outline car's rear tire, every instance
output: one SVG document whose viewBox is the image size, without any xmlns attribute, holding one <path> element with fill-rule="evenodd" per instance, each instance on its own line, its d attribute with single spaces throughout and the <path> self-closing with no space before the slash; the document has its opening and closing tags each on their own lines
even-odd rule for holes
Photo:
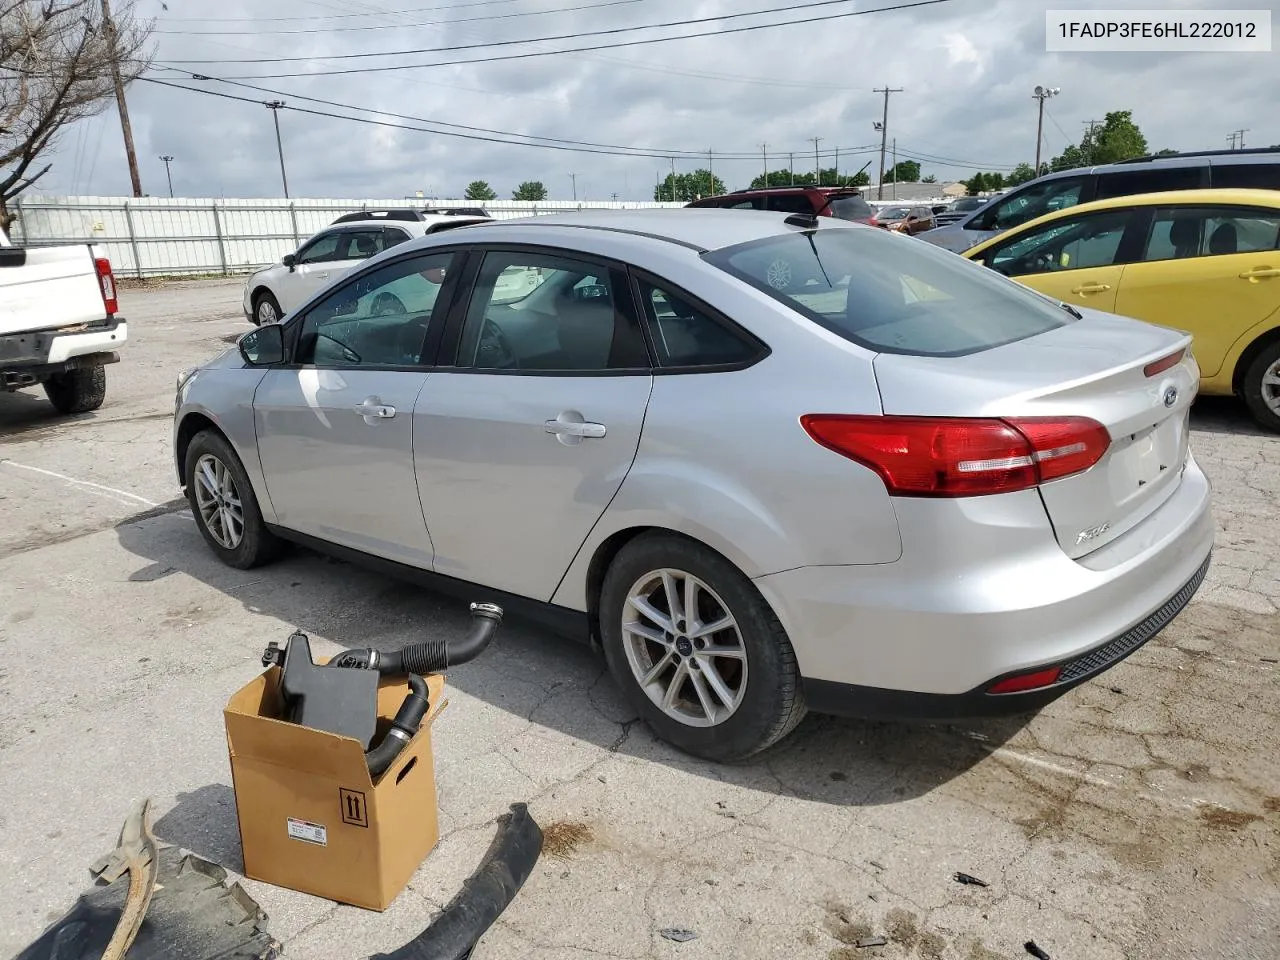
<svg viewBox="0 0 1280 960">
<path fill-rule="evenodd" d="M 101 365 L 74 369 L 50 377 L 43 385 L 47 397 L 56 410 L 61 414 L 67 415 L 85 413 L 100 408 L 104 401 L 106 390 L 106 369 Z"/>
<path fill-rule="evenodd" d="M 641 717 L 663 739 L 689 754 L 716 761 L 741 760 L 765 749 L 790 733 L 805 714 L 795 654 L 780 622 L 749 579 L 718 553 L 686 537 L 648 532 L 627 543 L 610 564 L 602 586 L 599 611 L 604 652 L 611 673 Z M 691 585 L 694 609 L 692 618 L 687 608 Z"/>
<path fill-rule="evenodd" d="M 282 311 L 278 301 L 270 291 L 263 290 L 254 295 L 253 302 L 253 323 L 258 326 L 275 322 L 281 319 Z"/>
<path fill-rule="evenodd" d="M 214 430 L 203 430 L 192 439 L 187 450 L 184 467 L 187 498 L 197 525 L 207 544 L 223 563 L 239 569 L 249 569 L 270 561 L 279 554 L 282 544 L 266 527 L 252 486 L 240 460 L 228 442 Z"/>
<path fill-rule="evenodd" d="M 1280 340 L 1276 340 L 1264 347 L 1252 360 L 1241 382 L 1241 395 L 1250 413 L 1259 424 L 1274 432 L 1280 432 Z"/>
</svg>

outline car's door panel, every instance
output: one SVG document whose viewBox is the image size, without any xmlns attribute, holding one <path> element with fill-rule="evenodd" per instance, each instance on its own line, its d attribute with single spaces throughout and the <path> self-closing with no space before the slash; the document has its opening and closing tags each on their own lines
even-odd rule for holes
<svg viewBox="0 0 1280 960">
<path fill-rule="evenodd" d="M 344 230 L 336 229 L 318 234 L 298 251 L 296 265 L 279 279 L 278 290 L 282 309 L 287 313 L 297 308 L 327 283 L 336 260 L 345 244 Z"/>
<path fill-rule="evenodd" d="M 489 251 L 478 273 L 469 309 L 456 311 L 450 325 L 459 324 L 457 367 L 432 374 L 414 409 L 414 458 L 423 508 L 432 537 L 436 572 L 548 602 L 581 546 L 619 488 L 634 460 L 653 379 L 624 273 L 565 255 L 525 252 Z"/>
<path fill-rule="evenodd" d="M 268 371 L 255 394 L 254 407 L 259 452 L 270 497 L 281 526 L 378 556 L 429 569 L 432 562 L 431 542 L 422 511 L 413 462 L 413 410 L 430 375 L 423 362 L 437 343 L 454 284 L 445 279 L 451 253 L 410 255 L 353 276 L 289 325 L 295 329 L 293 364 Z"/>
<path fill-rule="evenodd" d="M 1190 332 L 1194 335 L 1193 352 L 1204 378 L 1216 376 L 1241 333 L 1280 311 L 1280 214 L 1269 209 L 1189 207 L 1156 209 L 1143 259 L 1126 267 L 1115 309 L 1121 314 Z"/>
</svg>

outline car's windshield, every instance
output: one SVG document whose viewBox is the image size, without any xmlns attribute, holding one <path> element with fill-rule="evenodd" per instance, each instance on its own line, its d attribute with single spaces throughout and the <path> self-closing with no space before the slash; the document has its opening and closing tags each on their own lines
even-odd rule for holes
<svg viewBox="0 0 1280 960">
<path fill-rule="evenodd" d="M 888 207 L 882 208 L 877 212 L 876 217 L 879 220 L 898 220 L 903 219 L 910 213 L 910 208 L 904 206 L 900 207 Z"/>
<path fill-rule="evenodd" d="M 726 248 L 703 255 L 708 262 L 761 290 L 803 316 L 850 341 L 876 351 L 927 356 L 954 356 L 977 352 L 1049 331 L 1074 321 L 1068 313 L 1043 296 L 939 248 L 885 231 L 837 227 L 785 235 Z"/>
<path fill-rule="evenodd" d="M 828 208 L 833 217 L 848 220 L 860 220 L 870 218 L 873 214 L 871 207 L 863 197 L 859 195 L 841 196 L 833 200 Z"/>
</svg>

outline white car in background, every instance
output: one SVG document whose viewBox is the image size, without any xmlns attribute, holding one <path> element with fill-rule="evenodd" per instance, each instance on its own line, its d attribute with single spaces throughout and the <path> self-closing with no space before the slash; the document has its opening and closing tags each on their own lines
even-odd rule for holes
<svg viewBox="0 0 1280 960">
<path fill-rule="evenodd" d="M 294 252 L 285 255 L 279 263 L 261 269 L 248 278 L 243 292 L 243 307 L 246 318 L 257 326 L 279 320 L 335 279 L 364 261 L 388 248 L 408 240 L 443 230 L 471 224 L 493 222 L 488 217 L 425 213 L 414 210 L 389 210 L 385 211 L 361 211 L 345 215 L 307 240 Z"/>
</svg>

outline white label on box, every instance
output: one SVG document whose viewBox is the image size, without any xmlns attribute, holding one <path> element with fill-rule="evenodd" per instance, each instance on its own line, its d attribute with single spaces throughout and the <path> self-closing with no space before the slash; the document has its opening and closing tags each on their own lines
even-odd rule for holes
<svg viewBox="0 0 1280 960">
<path fill-rule="evenodd" d="M 292 838 L 316 845 L 327 845 L 327 828 L 323 825 L 288 817 L 287 822 L 288 835 Z"/>
</svg>

